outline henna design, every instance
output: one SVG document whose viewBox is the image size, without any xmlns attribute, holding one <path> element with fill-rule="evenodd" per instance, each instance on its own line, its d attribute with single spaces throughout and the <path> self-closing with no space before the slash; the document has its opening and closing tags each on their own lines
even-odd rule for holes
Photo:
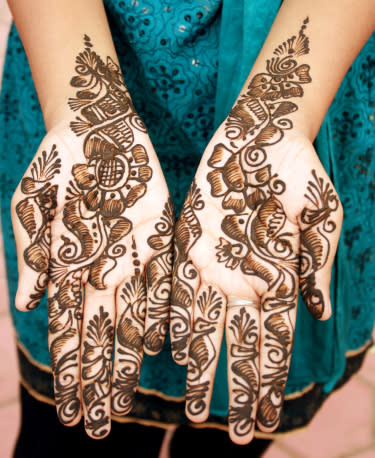
<svg viewBox="0 0 375 458">
<path fill-rule="evenodd" d="M 295 296 L 287 301 L 277 297 L 267 298 L 262 305 L 263 315 L 266 317 L 263 323 L 266 331 L 264 338 L 265 342 L 265 348 L 268 348 L 267 355 L 267 363 L 263 367 L 268 371 L 262 374 L 262 379 L 261 388 L 267 387 L 268 389 L 265 395 L 259 400 L 258 413 L 258 419 L 263 426 L 272 429 L 277 426 L 279 420 L 284 398 L 284 392 L 289 370 L 289 363 L 292 351 L 293 343 L 294 326 L 290 317 L 290 313 L 296 306 L 297 296 Z"/>
<path fill-rule="evenodd" d="M 119 357 L 117 367 L 113 377 L 112 399 L 111 400 L 113 412 L 118 415 L 125 415 L 131 411 L 134 403 L 134 394 L 138 384 L 143 354 L 143 345 L 144 323 L 146 311 L 146 288 L 143 274 L 140 272 L 138 256 L 134 239 L 133 238 L 132 251 L 134 270 L 134 274 L 128 282 L 126 282 L 122 290 L 121 299 L 126 308 L 124 308 L 117 325 L 117 339 L 116 344 Z"/>
<path fill-rule="evenodd" d="M 152 323 L 147 329 L 144 343 L 146 348 L 153 353 L 158 353 L 161 349 L 168 329 L 169 321 L 169 303 L 172 279 L 173 250 L 172 246 L 174 230 L 175 215 L 172 201 L 169 199 L 164 207 L 161 220 L 155 226 L 156 233 L 148 238 L 148 245 L 157 252 L 147 264 L 148 302 L 147 312 L 148 318 Z"/>
<path fill-rule="evenodd" d="M 84 36 L 85 49 L 76 57 L 76 75 L 71 80 L 71 86 L 77 89 L 76 96 L 69 99 L 69 107 L 80 115 L 69 125 L 77 136 L 84 136 L 83 149 L 86 162 L 73 165 L 71 172 L 72 176 L 67 187 L 62 219 L 65 232 L 62 236 L 53 258 L 49 259 L 50 240 L 50 222 L 55 213 L 57 187 L 50 182 L 61 167 L 55 145 L 48 156 L 44 151 L 33 165 L 31 171 L 32 177 L 23 178 L 21 189 L 28 196 L 17 205 L 17 213 L 30 238 L 31 244 L 25 251 L 25 261 L 33 270 L 40 272 L 34 296 L 30 298 L 29 308 L 37 305 L 46 285 L 49 264 L 51 287 L 48 303 L 49 315 L 49 339 L 58 414 L 62 424 L 72 424 L 80 413 L 80 398 L 77 377 L 79 370 L 80 338 L 83 300 L 82 276 L 86 276 L 91 286 L 99 290 L 107 289 L 106 277 L 118 265 L 118 259 L 126 253 L 124 239 L 132 231 L 133 223 L 127 216 L 127 209 L 135 205 L 147 191 L 147 182 L 153 177 L 148 155 L 144 147 L 136 141 L 136 132 L 141 135 L 145 134 L 146 128 L 136 113 L 122 78 L 120 67 L 108 56 L 105 63 L 95 52 L 89 37 Z M 100 418 L 101 401 L 97 394 L 96 389 L 87 388 L 85 394 L 91 414 L 87 424 L 95 437 L 105 434 L 104 418 Z M 91 326 L 103 326 L 103 312 Z M 90 339 L 93 346 L 94 327 Z M 103 390 L 109 389 L 103 380 Z M 86 360 L 90 356 L 87 349 Z"/>
<path fill-rule="evenodd" d="M 300 254 L 301 258 L 300 271 L 300 284 L 302 296 L 306 302 L 312 315 L 318 319 L 322 317 L 325 308 L 324 299 L 320 290 L 316 288 L 315 275 L 326 263 L 330 253 L 330 243 L 326 235 L 335 231 L 337 225 L 330 218 L 332 213 L 338 209 L 339 205 L 339 200 L 332 186 L 328 183 L 324 183 L 323 179 L 318 177 L 316 171 L 312 170 L 313 179 L 308 182 L 307 193 L 305 196 L 310 202 L 312 208 L 304 208 L 301 217 L 301 221 L 303 229 L 301 232 L 301 245 Z"/>
<path fill-rule="evenodd" d="M 109 313 L 104 311 L 104 307 L 100 305 L 99 314 L 95 314 L 89 322 L 86 340 L 83 342 L 84 348 L 82 358 L 82 379 L 84 383 L 83 392 L 83 400 L 87 410 L 87 417 L 85 420 L 85 426 L 87 430 L 91 430 L 93 436 L 98 438 L 106 435 L 109 429 L 110 418 L 105 413 L 105 400 L 110 395 L 111 389 L 112 356 L 113 340 L 113 330 L 112 321 L 109 317 Z"/>
<path fill-rule="evenodd" d="M 220 316 L 223 312 L 224 302 L 220 294 L 210 286 L 205 290 L 201 291 L 197 299 L 195 316 L 193 330 L 193 335 L 189 350 L 189 365 L 187 375 L 186 398 L 186 408 L 191 415 L 198 415 L 206 409 L 207 402 L 206 397 L 210 383 L 208 379 L 205 380 L 206 375 L 210 368 L 217 358 L 216 346 L 217 344 L 213 335 L 216 332 Z"/>
<path fill-rule="evenodd" d="M 229 411 L 229 424 L 233 424 L 235 434 L 240 437 L 248 435 L 254 427 L 254 417 L 253 412 L 256 406 L 259 390 L 259 373 L 257 361 L 259 354 L 258 348 L 259 342 L 259 330 L 255 321 L 246 310 L 244 306 L 233 315 L 228 328 L 230 338 L 234 341 L 230 346 L 231 371 L 234 375 L 232 381 L 233 386 L 232 390 L 233 396 Z"/>
<path fill-rule="evenodd" d="M 287 218 L 279 197 L 285 192 L 286 185 L 272 169 L 267 152 L 268 147 L 275 145 L 283 139 L 286 130 L 292 129 L 293 123 L 287 116 L 299 109 L 297 104 L 290 100 L 304 96 L 303 85 L 311 83 L 310 66 L 298 62 L 301 57 L 309 53 L 309 38 L 304 34 L 309 19 L 305 19 L 298 35 L 292 37 L 275 49 L 273 58 L 267 60 L 266 72 L 254 76 L 247 89 L 230 112 L 225 125 L 225 134 L 230 144 L 219 143 L 215 146 L 208 162 L 209 171 L 207 175 L 212 197 L 221 199 L 222 208 L 226 213 L 222 221 L 221 228 L 225 236 L 220 238 L 216 248 L 217 260 L 231 270 L 239 268 L 243 274 L 258 277 L 268 285 L 267 298 L 262 305 L 265 330 L 263 349 L 267 352 L 267 373 L 262 374 L 262 388 L 267 387 L 267 391 L 259 401 L 258 418 L 262 425 L 273 429 L 277 424 L 283 399 L 293 341 L 293 326 L 290 316 L 296 306 L 298 289 L 297 278 L 300 270 L 302 293 L 314 316 L 321 317 L 324 309 L 322 293 L 315 286 L 315 273 L 327 263 L 330 248 L 329 239 L 323 234 L 335 231 L 335 224 L 329 220 L 331 213 L 338 209 L 338 199 L 331 185 L 327 184 L 312 171 L 313 179 L 309 181 L 306 197 L 312 206 L 303 210 L 301 218 L 304 227 L 301 233 L 301 268 L 299 254 L 294 247 L 293 235 L 286 230 Z M 240 435 L 252 426 L 241 420 L 237 411 L 232 414 Z"/>
<path fill-rule="evenodd" d="M 17 203 L 16 210 L 17 215 L 30 240 L 30 244 L 24 252 L 24 259 L 26 264 L 33 270 L 39 273 L 35 287 L 35 291 L 31 296 L 26 308 L 30 310 L 36 307 L 44 294 L 48 279 L 48 274 L 50 254 L 50 235 L 51 221 L 55 214 L 55 210 L 57 206 L 57 194 L 58 186 L 51 183 L 55 176 L 60 173 L 61 163 L 56 146 L 57 145 L 53 145 L 49 154 L 45 150 L 33 163 L 30 170 L 30 175 L 23 178 L 21 182 L 21 191 L 26 197 Z"/>
<path fill-rule="evenodd" d="M 196 212 L 204 208 L 204 203 L 201 193 L 194 180 L 192 185 L 187 195 L 183 208 L 176 224 L 174 245 L 175 249 L 173 273 L 173 280 L 171 302 L 172 306 L 171 313 L 172 324 L 171 328 L 172 340 L 172 349 L 176 361 L 182 361 L 186 358 L 188 341 L 191 335 L 192 317 L 192 310 L 194 299 L 194 289 L 192 284 L 197 278 L 197 272 L 189 257 L 190 250 L 201 236 L 202 230 L 199 220 L 196 215 Z"/>
</svg>

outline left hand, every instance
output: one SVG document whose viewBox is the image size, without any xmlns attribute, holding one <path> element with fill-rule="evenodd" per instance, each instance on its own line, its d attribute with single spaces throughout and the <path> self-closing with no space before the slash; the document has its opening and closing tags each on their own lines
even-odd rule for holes
<svg viewBox="0 0 375 458">
<path fill-rule="evenodd" d="M 171 334 L 173 357 L 178 364 L 188 364 L 186 395 L 186 416 L 195 423 L 207 420 L 215 372 L 224 330 L 228 349 L 229 414 L 229 432 L 233 442 L 246 444 L 253 438 L 255 422 L 262 431 L 271 432 L 278 427 L 291 356 L 299 286 L 311 314 L 318 319 L 326 320 L 331 314 L 329 295 L 330 273 L 338 241 L 342 218 L 342 208 L 338 197 L 310 141 L 298 132 L 285 130 L 292 125 L 287 119 L 277 119 L 275 107 L 263 124 L 251 130 L 236 130 L 237 115 L 242 107 L 251 115 L 249 99 L 244 96 L 231 113 L 226 121 L 218 130 L 206 150 L 176 226 L 175 259 L 171 311 Z M 287 104 L 279 109 L 285 115 Z"/>
</svg>

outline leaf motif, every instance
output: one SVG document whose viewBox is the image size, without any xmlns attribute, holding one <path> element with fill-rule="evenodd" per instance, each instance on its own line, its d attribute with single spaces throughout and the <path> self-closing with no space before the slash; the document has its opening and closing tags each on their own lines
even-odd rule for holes
<svg viewBox="0 0 375 458">
<path fill-rule="evenodd" d="M 316 228 L 312 227 L 301 233 L 301 245 L 302 249 L 307 251 L 312 258 L 313 262 L 312 265 L 314 270 L 318 270 L 323 261 L 323 251 L 324 253 L 323 239 L 315 229 Z"/>
<path fill-rule="evenodd" d="M 146 185 L 142 183 L 135 186 L 131 188 L 125 200 L 126 202 L 126 206 L 128 207 L 132 207 L 136 202 L 138 200 L 146 193 Z"/>
<path fill-rule="evenodd" d="M 76 199 L 67 202 L 64 209 L 63 214 L 63 222 L 65 226 L 70 232 L 76 236 L 79 241 L 81 248 L 79 259 L 90 257 L 94 250 L 94 239 L 88 226 L 85 222 L 80 213 L 79 206 L 80 200 Z"/>
<path fill-rule="evenodd" d="M 194 360 L 196 364 L 199 368 L 203 368 L 207 363 L 209 359 L 209 352 L 203 336 L 200 336 L 192 340 L 189 352 L 189 356 Z"/>
<path fill-rule="evenodd" d="M 142 350 L 143 343 L 143 339 L 140 333 L 138 328 L 132 324 L 132 320 L 130 318 L 126 318 L 122 317 L 118 326 L 117 333 L 118 339 L 120 344 L 126 348 L 130 348 L 138 352 Z"/>
<path fill-rule="evenodd" d="M 211 156 L 208 161 L 208 166 L 213 167 L 223 167 L 226 163 L 228 159 L 232 156 L 232 151 L 227 148 L 224 144 L 217 144 L 219 145 L 215 145 L 214 150 Z"/>
<path fill-rule="evenodd" d="M 279 103 L 276 109 L 272 114 L 272 119 L 275 119 L 279 117 L 287 115 L 297 110 L 298 106 L 295 104 L 291 102 L 284 102 L 286 101 Z"/>
<path fill-rule="evenodd" d="M 74 87 L 82 87 L 86 85 L 86 79 L 83 78 L 79 76 L 75 76 L 71 79 L 70 84 Z"/>
<path fill-rule="evenodd" d="M 249 388 L 255 391 L 259 390 L 258 389 L 258 376 L 253 366 L 250 361 L 241 359 L 234 362 L 231 367 L 234 374 L 235 374 L 244 380 Z"/>
<path fill-rule="evenodd" d="M 116 223 L 112 226 L 108 239 L 108 246 L 112 245 L 117 242 L 119 241 L 127 235 L 128 235 L 132 228 L 132 224 L 131 221 L 126 218 L 120 218 L 122 219 L 118 219 Z"/>
<path fill-rule="evenodd" d="M 271 144 L 273 144 L 280 140 L 281 136 L 281 131 L 275 125 L 271 124 L 270 124 L 264 128 L 254 140 L 255 144 L 259 145 L 263 145 L 265 146 Z"/>
<path fill-rule="evenodd" d="M 102 255 L 90 266 L 89 275 L 89 283 L 95 288 L 101 290 L 106 289 L 106 286 L 104 282 L 105 276 L 112 270 L 113 270 L 116 265 L 116 261 L 108 256 Z"/>
<path fill-rule="evenodd" d="M 37 272 L 47 272 L 49 264 L 49 253 L 46 253 L 42 245 L 39 241 L 37 241 L 28 246 L 24 253 L 24 258 L 27 265 Z"/>
<path fill-rule="evenodd" d="M 30 239 L 33 239 L 33 237 L 36 233 L 37 227 L 38 226 L 37 219 L 41 222 L 42 220 L 42 216 L 39 208 L 34 199 L 30 198 L 26 198 L 18 203 L 16 207 L 16 212 L 21 223 L 24 228 L 27 232 Z M 38 218 L 35 216 L 38 215 Z"/>
</svg>

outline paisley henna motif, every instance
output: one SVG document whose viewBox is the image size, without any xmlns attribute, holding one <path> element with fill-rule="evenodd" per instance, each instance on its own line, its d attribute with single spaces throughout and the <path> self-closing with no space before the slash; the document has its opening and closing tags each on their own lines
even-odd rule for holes
<svg viewBox="0 0 375 458">
<path fill-rule="evenodd" d="M 83 400 L 87 410 L 87 416 L 85 420 L 85 426 L 86 430 L 90 431 L 93 437 L 99 438 L 105 435 L 108 431 L 110 419 L 106 414 L 105 403 L 105 399 L 109 396 L 111 389 L 112 355 L 113 343 L 113 329 L 112 322 L 108 312 L 104 312 L 104 307 L 100 305 L 99 314 L 95 314 L 93 318 L 89 322 L 86 339 L 83 343 L 84 347 L 82 359 Z"/>
<path fill-rule="evenodd" d="M 138 266 L 139 265 L 138 256 L 134 240 L 133 239 L 132 249 L 134 273 L 130 280 L 125 283 L 120 295 L 121 305 L 117 305 L 121 312 L 117 325 L 117 341 L 116 339 L 118 361 L 116 365 L 116 370 L 113 375 L 112 396 L 111 400 L 113 413 L 120 415 L 124 415 L 131 411 L 134 403 L 134 395 L 138 384 L 140 373 L 143 354 L 144 332 L 144 324 L 146 312 L 146 290 L 145 279 Z"/>
<path fill-rule="evenodd" d="M 301 216 L 302 229 L 301 234 L 301 247 L 300 254 L 301 258 L 300 269 L 300 284 L 302 296 L 306 303 L 312 315 L 318 319 L 322 317 L 324 310 L 324 299 L 320 290 L 316 288 L 315 274 L 319 270 L 326 264 L 330 251 L 330 243 L 326 235 L 335 231 L 336 225 L 334 221 L 330 220 L 331 216 L 339 208 L 339 200 L 332 186 L 328 183 L 324 183 L 323 179 L 318 177 L 315 170 L 312 171 L 312 179 L 308 184 L 306 197 L 311 203 L 310 207 L 304 209 Z"/>
</svg>

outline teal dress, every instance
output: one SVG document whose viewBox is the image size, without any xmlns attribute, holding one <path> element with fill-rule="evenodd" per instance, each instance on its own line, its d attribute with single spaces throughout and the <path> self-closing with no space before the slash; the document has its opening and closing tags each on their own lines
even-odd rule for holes
<svg viewBox="0 0 375 458">
<path fill-rule="evenodd" d="M 233 0 L 123 0 L 105 0 L 105 4 L 115 44 L 126 82 L 137 110 L 145 122 L 162 165 L 176 208 L 180 209 L 204 149 L 215 129 L 224 119 L 237 96 L 268 33 L 280 5 L 280 0 L 259 0 L 252 2 Z M 375 249 L 371 234 L 375 223 L 375 132 L 374 126 L 375 88 L 375 34 L 369 40 L 349 70 L 322 125 L 315 143 L 317 151 L 343 202 L 345 217 L 342 234 L 334 267 L 331 291 L 333 315 L 327 322 L 319 322 L 310 316 L 301 300 L 299 305 L 292 361 L 286 391 L 286 399 L 278 432 L 288 431 L 304 426 L 312 417 L 330 393 L 340 386 L 358 370 L 370 345 L 375 313 Z M 0 183 L 2 222 L 11 307 L 17 335 L 22 384 L 39 400 L 53 403 L 53 389 L 47 341 L 47 312 L 45 299 L 36 310 L 28 313 L 18 312 L 13 305 L 17 284 L 16 253 L 10 218 L 10 199 L 45 134 L 42 116 L 27 60 L 17 31 L 13 24 L 9 37 L 0 102 Z M 183 412 L 186 368 L 175 365 L 170 356 L 169 342 L 157 357 L 145 356 L 136 406 L 130 416 L 135 421 L 147 420 L 159 425 L 188 422 Z M 228 403 L 225 351 L 222 351 L 217 371 L 210 416 L 205 425 L 222 427 L 227 423 Z"/>
</svg>

